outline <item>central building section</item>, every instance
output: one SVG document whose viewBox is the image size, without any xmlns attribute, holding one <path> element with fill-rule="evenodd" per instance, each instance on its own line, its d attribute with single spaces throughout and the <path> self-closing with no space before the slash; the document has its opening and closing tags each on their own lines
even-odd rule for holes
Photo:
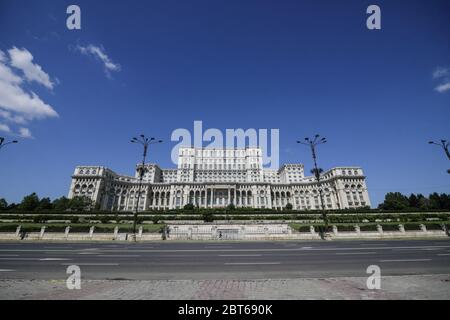
<svg viewBox="0 0 450 320">
<path fill-rule="evenodd" d="M 174 189 L 175 195 L 173 207 L 179 208 L 187 204 L 192 204 L 199 207 L 210 208 L 222 208 L 232 204 L 236 206 L 251 207 L 255 205 L 253 196 L 256 191 L 255 184 L 271 182 L 276 183 L 281 181 L 277 170 L 264 170 L 262 149 L 256 148 L 234 149 L 210 149 L 187 147 L 180 147 L 178 154 L 178 170 L 167 170 L 161 169 L 156 165 L 147 165 L 144 181 L 152 183 L 166 183 L 179 184 Z M 267 207 L 269 200 L 265 189 L 257 200 L 259 207 Z M 303 165 L 297 165 L 296 177 L 303 177 Z M 136 170 L 136 179 L 139 175 L 138 170 Z"/>
</svg>

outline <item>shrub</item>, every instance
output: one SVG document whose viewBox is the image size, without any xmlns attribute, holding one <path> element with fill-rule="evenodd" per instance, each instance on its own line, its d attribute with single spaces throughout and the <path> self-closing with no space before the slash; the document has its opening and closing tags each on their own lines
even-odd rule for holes
<svg viewBox="0 0 450 320">
<path fill-rule="evenodd" d="M 207 213 L 203 213 L 202 216 L 204 222 L 213 222 L 214 220 L 214 214 L 213 216 L 212 212 L 205 212 Z"/>
<path fill-rule="evenodd" d="M 157 224 L 162 220 L 161 216 L 153 216 L 152 219 L 153 224 Z"/>
<path fill-rule="evenodd" d="M 45 223 L 48 219 L 48 217 L 43 215 L 38 215 L 33 217 L 33 222 L 36 223 Z"/>
</svg>

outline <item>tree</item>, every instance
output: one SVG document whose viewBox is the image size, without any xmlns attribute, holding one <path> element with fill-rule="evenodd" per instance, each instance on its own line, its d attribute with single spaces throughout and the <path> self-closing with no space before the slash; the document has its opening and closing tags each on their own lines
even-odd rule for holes
<svg viewBox="0 0 450 320">
<path fill-rule="evenodd" d="M 19 206 L 20 210 L 25 211 L 32 211 L 36 210 L 39 206 L 40 203 L 39 198 L 36 193 L 32 193 L 31 195 L 25 196 Z"/>
<path fill-rule="evenodd" d="M 429 195 L 430 207 L 432 209 L 441 209 L 441 200 L 439 194 L 435 193 L 433 193 Z"/>
<path fill-rule="evenodd" d="M 387 210 L 403 210 L 408 208 L 409 206 L 409 201 L 407 197 L 403 195 L 399 192 L 390 192 L 386 194 L 384 202 L 378 206 L 382 209 Z"/>
<path fill-rule="evenodd" d="M 285 206 L 285 210 L 292 210 L 293 209 L 293 205 L 290 203 L 289 203 Z"/>
<path fill-rule="evenodd" d="M 234 204 L 230 204 L 225 208 L 229 211 L 232 211 L 236 209 L 235 205 Z"/>
<path fill-rule="evenodd" d="M 213 212 L 206 212 L 202 214 L 203 221 L 206 222 L 212 222 L 214 221 L 214 217 L 212 213 Z"/>
<path fill-rule="evenodd" d="M 409 204 L 409 207 L 414 208 L 420 208 L 420 203 L 419 199 L 415 194 L 411 194 L 408 200 Z"/>
<path fill-rule="evenodd" d="M 8 206 L 8 205 L 7 201 L 3 198 L 1 198 L 0 201 L 0 210 L 7 210 Z"/>
<path fill-rule="evenodd" d="M 188 203 L 190 204 L 186 204 L 184 207 L 184 210 L 194 210 L 195 208 L 195 207 L 192 203 Z"/>
<path fill-rule="evenodd" d="M 41 199 L 39 204 L 37 210 L 41 211 L 50 210 L 52 209 L 52 204 L 51 200 L 47 197 L 48 198 L 43 198 Z"/>
<path fill-rule="evenodd" d="M 92 201 L 90 198 L 83 196 L 79 197 L 75 197 L 71 199 L 70 200 L 69 207 L 71 210 L 78 211 L 84 211 L 88 210 L 92 208 Z"/>
<path fill-rule="evenodd" d="M 70 199 L 67 198 L 63 196 L 64 197 L 59 198 L 54 200 L 52 204 L 53 209 L 59 211 L 65 211 L 69 209 L 70 207 Z"/>
</svg>

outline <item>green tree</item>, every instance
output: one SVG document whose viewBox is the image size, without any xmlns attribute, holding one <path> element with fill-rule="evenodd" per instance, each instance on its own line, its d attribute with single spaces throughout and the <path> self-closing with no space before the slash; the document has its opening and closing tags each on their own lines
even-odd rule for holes
<svg viewBox="0 0 450 320">
<path fill-rule="evenodd" d="M 52 203 L 50 199 L 48 198 L 42 198 L 39 203 L 37 210 L 41 211 L 50 210 L 52 209 Z"/>
<path fill-rule="evenodd" d="M 430 209 L 441 209 L 441 199 L 439 195 L 440 194 L 435 193 L 431 193 L 429 197 L 430 205 Z"/>
<path fill-rule="evenodd" d="M 420 208 L 420 203 L 419 199 L 415 194 L 411 194 L 408 200 L 409 204 L 409 207 L 414 208 Z"/>
<path fill-rule="evenodd" d="M 70 207 L 70 199 L 67 198 L 63 196 L 64 197 L 59 198 L 54 200 L 52 206 L 54 210 L 61 211 L 65 211 L 69 209 Z"/>
<path fill-rule="evenodd" d="M 3 198 L 1 198 L 0 201 L 0 211 L 3 210 L 7 210 L 8 206 L 8 205 L 7 201 Z"/>
<path fill-rule="evenodd" d="M 449 210 L 450 208 L 450 195 L 448 194 L 441 194 L 441 204 L 442 208 L 440 209 Z"/>
<path fill-rule="evenodd" d="M 419 208 L 422 210 L 426 210 L 430 209 L 430 203 L 429 199 L 425 197 L 421 194 L 418 194 L 417 199 L 418 197 L 419 204 Z"/>
<path fill-rule="evenodd" d="M 384 210 L 404 210 L 408 208 L 409 206 L 409 201 L 407 197 L 403 195 L 399 192 L 390 192 L 385 195 L 385 199 L 384 201 L 379 207 Z"/>
<path fill-rule="evenodd" d="M 93 204 L 90 198 L 88 198 L 84 196 L 80 197 L 75 197 L 71 199 L 70 200 L 69 207 L 71 210 L 78 211 L 85 211 L 91 209 Z"/>
<path fill-rule="evenodd" d="M 32 193 L 31 195 L 25 196 L 19 206 L 20 210 L 25 211 L 32 211 L 36 210 L 39 206 L 40 202 L 39 198 L 36 193 Z"/>
<path fill-rule="evenodd" d="M 183 210 L 188 210 L 190 211 L 195 209 L 195 206 L 191 203 L 186 204 L 183 208 L 185 209 Z"/>
<path fill-rule="evenodd" d="M 206 212 L 202 214 L 203 221 L 206 222 L 213 222 L 214 220 L 214 214 L 213 216 L 212 212 Z"/>
<path fill-rule="evenodd" d="M 293 209 L 293 205 L 290 203 L 289 203 L 285 206 L 285 210 L 292 210 Z"/>
</svg>

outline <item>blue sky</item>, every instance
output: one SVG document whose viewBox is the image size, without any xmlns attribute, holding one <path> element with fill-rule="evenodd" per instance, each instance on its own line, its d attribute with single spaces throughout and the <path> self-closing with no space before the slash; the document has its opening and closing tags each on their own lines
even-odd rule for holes
<svg viewBox="0 0 450 320">
<path fill-rule="evenodd" d="M 268 1 L 262 0 L 226 1 L 49 1 L 0 0 L 0 46 L 5 66 L 19 77 L 21 91 L 33 104 L 31 110 L 22 99 L 18 102 L 20 109 L 11 102 L 8 111 L 0 105 L 0 135 L 15 140 L 19 134 L 20 143 L 0 150 L 0 195 L 11 203 L 36 190 L 40 196 L 57 197 L 67 195 L 72 172 L 76 165 L 104 165 L 119 173 L 132 174 L 141 151 L 128 141 L 132 136 L 142 133 L 164 139 L 165 143 L 151 148 L 150 159 L 164 167 L 172 167 L 170 152 L 176 143 L 170 141 L 171 132 L 179 127 L 193 130 L 193 120 L 202 120 L 204 128 L 280 128 L 280 163 L 305 163 L 307 169 L 312 168 L 309 150 L 296 144 L 296 139 L 317 133 L 327 137 L 329 142 L 318 149 L 319 165 L 324 168 L 351 165 L 364 167 L 373 206 L 377 205 L 388 191 L 423 193 L 450 192 L 449 163 L 442 150 L 426 144 L 431 139 L 450 138 L 450 89 L 436 87 L 447 85 L 450 65 L 450 3 L 446 1 Z M 66 29 L 66 7 L 71 4 L 79 4 L 82 14 L 82 30 L 75 31 Z M 382 14 L 382 30 L 369 31 L 366 27 L 366 8 L 371 4 L 380 5 Z M 31 91 L 40 99 L 32 100 Z"/>
</svg>

